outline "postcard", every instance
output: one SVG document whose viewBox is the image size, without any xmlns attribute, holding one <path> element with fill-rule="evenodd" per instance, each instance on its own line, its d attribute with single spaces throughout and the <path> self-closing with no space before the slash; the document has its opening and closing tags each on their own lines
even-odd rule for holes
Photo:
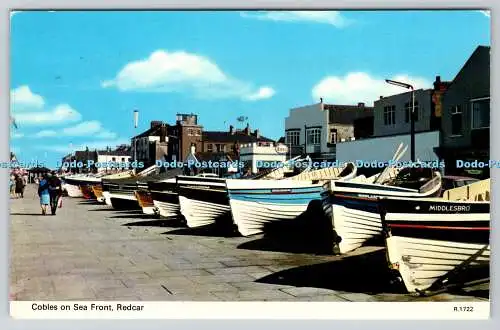
<svg viewBox="0 0 500 330">
<path fill-rule="evenodd" d="M 476 319 L 489 318 L 490 236 L 490 170 L 500 164 L 490 157 L 490 13 L 483 10 L 348 10 L 340 11 L 228 10 L 171 11 L 27 10 L 11 12 L 10 161 L 0 163 L 9 172 L 11 239 L 10 290 L 11 316 L 18 318 L 282 318 L 365 319 L 377 318 Z"/>
</svg>

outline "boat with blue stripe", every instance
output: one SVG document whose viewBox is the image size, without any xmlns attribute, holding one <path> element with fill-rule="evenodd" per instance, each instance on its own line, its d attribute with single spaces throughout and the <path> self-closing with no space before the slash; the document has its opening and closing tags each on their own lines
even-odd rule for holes
<svg viewBox="0 0 500 330">
<path fill-rule="evenodd" d="M 338 168 L 331 167 L 304 172 L 291 178 L 279 180 L 226 180 L 226 183 L 233 220 L 242 236 L 248 236 L 263 233 L 266 227 L 271 223 L 282 221 L 293 220 L 306 211 L 311 201 L 320 199 L 325 180 L 350 180 L 356 176 L 357 169 L 353 163 L 347 163 L 344 167 Z"/>
</svg>

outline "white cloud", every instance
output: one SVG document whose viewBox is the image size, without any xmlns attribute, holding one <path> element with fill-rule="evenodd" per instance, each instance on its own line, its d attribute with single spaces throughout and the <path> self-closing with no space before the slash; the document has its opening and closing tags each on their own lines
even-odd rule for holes
<svg viewBox="0 0 500 330">
<path fill-rule="evenodd" d="M 69 144 L 49 145 L 42 145 L 37 148 L 44 150 L 62 153 L 68 153 L 77 150 L 85 150 L 88 146 L 89 150 L 102 150 L 108 147 L 114 148 L 119 145 L 124 144 L 129 144 L 131 141 L 124 139 L 113 139 L 109 140 L 89 141 L 88 142 L 76 144 L 72 144 L 68 143 Z"/>
<path fill-rule="evenodd" d="M 274 89 L 270 87 L 265 86 L 263 87 L 262 87 L 256 92 L 247 96 L 246 97 L 247 100 L 253 101 L 258 100 L 271 98 L 275 94 L 275 90 Z"/>
<path fill-rule="evenodd" d="M 22 86 L 18 87 L 10 92 L 10 100 L 12 108 L 18 110 L 22 110 L 25 108 L 41 108 L 44 106 L 45 102 L 42 96 L 33 93 L 27 84 Z"/>
<path fill-rule="evenodd" d="M 489 18 L 490 18 L 490 10 L 480 10 L 479 12 L 483 14 L 485 16 Z"/>
<path fill-rule="evenodd" d="M 82 117 L 80 113 L 67 104 L 61 104 L 48 111 L 28 112 L 18 112 L 15 117 L 18 124 L 25 125 L 51 125 L 60 124 L 68 122 L 75 122 L 81 120 Z"/>
<path fill-rule="evenodd" d="M 188 92 L 199 98 L 235 98 L 248 99 L 248 96 L 258 93 L 259 89 L 249 83 L 235 79 L 226 74 L 212 61 L 206 57 L 181 51 L 170 52 L 162 50 L 154 51 L 147 59 L 130 62 L 120 70 L 114 79 L 104 81 L 100 84 L 104 88 L 114 87 L 121 91 L 175 92 Z"/>
<path fill-rule="evenodd" d="M 64 128 L 59 131 L 53 130 L 43 130 L 33 135 L 36 138 L 45 137 L 68 136 L 76 137 L 87 136 L 92 136 L 99 139 L 116 139 L 117 135 L 116 133 L 109 131 L 104 129 L 102 124 L 98 121 L 85 121 L 69 127 Z"/>
<path fill-rule="evenodd" d="M 241 17 L 262 20 L 289 22 L 307 22 L 325 24 L 331 25 L 340 28 L 344 27 L 351 23 L 351 20 L 346 19 L 340 12 L 336 11 L 267 11 L 265 12 L 250 13 L 246 12 L 240 13 Z"/>
<path fill-rule="evenodd" d="M 65 128 L 61 131 L 63 135 L 72 136 L 88 136 L 93 135 L 101 131 L 102 130 L 102 126 L 100 122 L 98 121 L 86 121 L 78 124 L 74 126 Z"/>
<path fill-rule="evenodd" d="M 37 138 L 46 137 L 50 137 L 57 136 L 57 132 L 53 130 L 43 130 L 33 135 L 33 137 Z"/>
<path fill-rule="evenodd" d="M 24 134 L 23 133 L 13 132 L 11 130 L 11 137 L 12 139 L 16 139 L 24 137 Z"/>
<path fill-rule="evenodd" d="M 363 102 L 368 105 L 372 105 L 374 101 L 379 99 L 382 96 L 387 96 L 402 93 L 409 90 L 386 83 L 384 78 L 371 76 L 367 73 L 361 72 L 352 72 L 343 77 L 333 76 L 328 76 L 324 78 L 312 88 L 312 97 L 319 102 L 320 98 L 323 98 L 325 102 L 336 104 L 356 104 L 359 102 Z M 426 79 L 421 77 L 411 77 L 407 75 L 400 74 L 393 77 L 388 78 L 394 80 L 412 84 L 415 89 L 432 87 L 432 83 Z"/>
<path fill-rule="evenodd" d="M 117 136 L 117 134 L 113 132 L 106 130 L 104 130 L 100 132 L 96 135 L 97 138 L 108 139 L 115 139 Z"/>
</svg>

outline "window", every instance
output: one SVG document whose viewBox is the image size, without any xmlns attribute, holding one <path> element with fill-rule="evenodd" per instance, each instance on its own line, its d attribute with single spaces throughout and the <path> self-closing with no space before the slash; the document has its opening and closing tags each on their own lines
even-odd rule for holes
<svg viewBox="0 0 500 330">
<path fill-rule="evenodd" d="M 451 111 L 452 135 L 462 135 L 462 112 L 461 107 L 457 105 L 452 107 Z"/>
<path fill-rule="evenodd" d="M 116 158 L 114 157 L 112 157 L 112 162 L 115 162 L 116 160 Z"/>
<path fill-rule="evenodd" d="M 336 144 L 337 140 L 337 130 L 335 129 L 330 129 L 330 143 L 335 144 Z"/>
<path fill-rule="evenodd" d="M 190 128 L 186 131 L 188 131 L 188 136 L 193 136 L 193 129 Z"/>
<path fill-rule="evenodd" d="M 299 139 L 300 141 L 299 135 L 300 137 L 300 131 L 298 130 L 296 131 L 287 131 L 286 134 L 286 144 L 289 145 L 295 146 L 299 145 Z"/>
<path fill-rule="evenodd" d="M 224 144 L 215 144 L 216 152 L 225 152 L 226 150 L 226 145 Z"/>
<path fill-rule="evenodd" d="M 207 151 L 209 152 L 213 152 L 213 145 L 210 143 L 208 143 L 207 146 Z"/>
<path fill-rule="evenodd" d="M 409 102 L 405 103 L 405 121 L 406 123 L 410 122 L 410 116 L 412 108 L 412 102 Z M 419 105 L 417 101 L 416 100 L 414 105 L 415 107 L 415 122 L 419 121 L 418 120 L 419 114 L 418 116 L 419 110 Z"/>
<path fill-rule="evenodd" d="M 384 125 L 388 126 L 393 125 L 395 125 L 395 106 L 393 105 L 391 106 L 385 106 L 384 109 Z"/>
<path fill-rule="evenodd" d="M 319 145 L 321 142 L 321 129 L 319 128 L 314 128 L 312 129 L 308 129 L 307 132 L 307 144 L 312 145 Z"/>
<path fill-rule="evenodd" d="M 121 159 L 122 162 L 125 162 L 125 158 L 123 156 Z"/>
<path fill-rule="evenodd" d="M 490 123 L 490 97 L 481 99 L 471 100 L 472 118 L 472 129 L 476 129 L 485 128 L 489 127 Z"/>
</svg>

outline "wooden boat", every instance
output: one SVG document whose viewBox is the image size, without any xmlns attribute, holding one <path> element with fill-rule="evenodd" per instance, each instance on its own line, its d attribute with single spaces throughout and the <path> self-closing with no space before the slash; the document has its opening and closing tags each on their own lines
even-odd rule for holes
<svg viewBox="0 0 500 330">
<path fill-rule="evenodd" d="M 139 205 L 141 207 L 144 214 L 155 215 L 156 213 L 156 209 L 150 192 L 146 190 L 137 190 L 134 192 Z"/>
<path fill-rule="evenodd" d="M 246 179 L 230 179 L 214 177 L 204 177 L 203 175 L 193 176 L 177 176 L 176 187 L 179 197 L 180 212 L 184 217 L 188 227 L 193 228 L 214 225 L 218 225 L 223 228 L 233 227 L 233 223 L 227 188 L 226 181 L 231 180 L 242 182 L 268 181 L 269 178 L 283 178 L 287 175 L 310 171 L 310 158 L 300 159 L 296 156 L 292 161 L 305 165 L 302 168 L 297 166 L 291 171 L 287 171 L 289 162 L 285 162 L 284 166 L 271 169 L 255 175 L 246 176 Z"/>
<path fill-rule="evenodd" d="M 117 209 L 139 210 L 143 208 L 140 207 L 134 192 L 137 188 L 138 181 L 146 177 L 154 175 L 159 168 L 155 165 L 147 168 L 136 175 L 131 172 L 131 175 L 125 177 L 107 176 L 102 179 L 102 189 L 106 204 L 110 205 Z"/>
<path fill-rule="evenodd" d="M 104 203 L 104 198 L 103 194 L 102 185 L 100 184 L 96 184 L 91 186 L 92 191 L 95 196 L 97 201 L 102 203 L 103 201 Z"/>
<path fill-rule="evenodd" d="M 357 168 L 353 163 L 347 163 L 344 167 L 337 168 L 333 167 L 303 172 L 291 178 L 280 180 L 227 180 L 226 183 L 231 210 L 232 218 L 242 236 L 254 235 L 264 232 L 264 228 L 271 223 L 290 220 L 294 219 L 307 210 L 310 202 L 321 198 L 322 186 L 326 180 L 350 180 L 356 176 Z"/>
<path fill-rule="evenodd" d="M 80 189 L 82 193 L 83 198 L 87 199 L 88 200 L 95 200 L 96 198 L 92 190 L 92 185 L 80 185 Z"/>
<path fill-rule="evenodd" d="M 393 196 L 412 198 L 421 198 L 437 196 L 441 193 L 441 177 L 440 173 L 431 169 L 416 169 L 405 168 L 400 170 L 393 169 L 393 175 L 388 177 L 387 181 L 381 183 L 336 181 L 330 181 L 325 184 L 322 196 L 323 209 L 327 217 L 331 220 L 334 239 L 333 251 L 337 254 L 343 254 L 360 247 L 369 240 L 381 235 L 382 227 L 377 207 L 377 198 Z"/>
<path fill-rule="evenodd" d="M 446 191 L 443 197 L 437 198 L 421 199 L 393 197 L 386 197 L 379 200 L 380 217 L 384 229 L 389 267 L 399 276 L 408 291 L 424 293 L 428 290 L 432 291 L 446 286 L 458 278 L 467 270 L 478 267 L 485 268 L 489 266 L 490 252 L 490 208 L 489 195 L 491 181 L 487 179 L 470 185 Z"/>
</svg>

